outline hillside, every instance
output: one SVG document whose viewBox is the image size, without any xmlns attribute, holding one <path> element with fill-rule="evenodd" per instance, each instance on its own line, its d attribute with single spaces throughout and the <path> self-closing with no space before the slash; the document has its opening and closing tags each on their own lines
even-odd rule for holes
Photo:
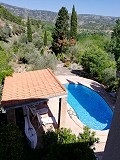
<svg viewBox="0 0 120 160">
<path fill-rule="evenodd" d="M 7 9 L 0 5 L 0 18 L 2 18 L 8 20 L 12 22 L 14 22 L 18 24 L 21 24 L 22 22 L 22 21 L 21 17 L 17 16 L 14 15 L 7 10 Z"/>
<path fill-rule="evenodd" d="M 115 23 L 116 19 L 118 19 L 118 17 L 103 16 L 97 15 L 83 14 L 79 14 L 78 17 L 78 26 L 81 31 L 81 29 L 94 30 L 111 30 Z M 8 9 L 9 11 L 15 15 L 20 16 L 23 18 L 25 18 L 29 15 L 32 18 L 36 19 L 40 19 L 41 21 L 45 21 L 54 23 L 57 15 L 57 13 L 49 11 L 39 10 L 32 10 L 23 8 L 15 7 L 17 6 L 12 6 L 7 4 L 1 3 L 1 5 L 2 5 Z"/>
</svg>

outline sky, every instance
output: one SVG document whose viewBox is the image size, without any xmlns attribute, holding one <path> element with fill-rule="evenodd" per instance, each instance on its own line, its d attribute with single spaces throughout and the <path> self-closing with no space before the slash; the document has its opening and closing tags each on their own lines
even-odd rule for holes
<svg viewBox="0 0 120 160">
<path fill-rule="evenodd" d="M 120 0 L 0 0 L 0 2 L 5 3 L 19 7 L 35 10 L 46 10 L 51 11 L 58 12 L 59 10 L 62 6 L 66 7 L 69 13 L 71 13 L 72 7 L 74 3 L 77 14 L 94 14 L 98 15 L 111 16 L 120 17 Z"/>
</svg>

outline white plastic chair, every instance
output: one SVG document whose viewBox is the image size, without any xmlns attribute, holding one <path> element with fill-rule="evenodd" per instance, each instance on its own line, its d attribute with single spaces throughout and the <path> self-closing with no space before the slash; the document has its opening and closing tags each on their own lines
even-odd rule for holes
<svg viewBox="0 0 120 160">
<path fill-rule="evenodd" d="M 41 114 L 45 114 L 48 113 L 48 108 L 42 108 L 37 110 L 35 107 L 29 107 L 33 115 L 33 120 L 37 114 L 37 113 L 41 115 Z"/>
<path fill-rule="evenodd" d="M 55 118 L 56 117 L 43 117 L 38 113 L 37 112 L 37 116 L 39 124 L 38 128 L 39 128 L 43 125 L 46 126 L 47 124 L 51 124 L 56 123 Z"/>
</svg>

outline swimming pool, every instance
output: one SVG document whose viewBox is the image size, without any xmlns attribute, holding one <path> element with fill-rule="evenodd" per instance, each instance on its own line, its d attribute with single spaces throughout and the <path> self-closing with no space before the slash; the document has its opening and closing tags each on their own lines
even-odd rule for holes
<svg viewBox="0 0 120 160">
<path fill-rule="evenodd" d="M 65 87 L 68 91 L 68 102 L 70 105 L 74 110 L 78 117 L 82 123 L 90 128 L 97 130 L 106 130 L 110 128 L 110 126 L 113 114 L 112 110 L 110 108 L 103 98 L 97 93 L 91 89 L 83 85 L 79 84 L 69 83 L 71 84 L 66 84 L 64 85 Z"/>
</svg>

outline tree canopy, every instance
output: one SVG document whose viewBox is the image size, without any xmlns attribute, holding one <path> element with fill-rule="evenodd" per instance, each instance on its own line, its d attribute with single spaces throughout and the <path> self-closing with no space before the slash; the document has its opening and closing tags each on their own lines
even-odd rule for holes
<svg viewBox="0 0 120 160">
<path fill-rule="evenodd" d="M 58 53 L 62 53 L 63 47 L 64 46 L 68 45 L 67 44 L 68 32 L 69 22 L 68 24 L 69 17 L 67 9 L 64 7 L 63 7 L 59 10 L 58 14 L 57 19 L 56 21 L 54 30 L 52 36 L 53 40 L 52 47 L 53 51 L 57 54 Z"/>
<path fill-rule="evenodd" d="M 116 22 L 116 24 L 114 28 L 113 27 L 112 37 L 111 35 L 111 40 L 110 44 L 109 49 L 110 52 L 115 55 L 115 60 L 117 61 L 119 59 L 120 55 L 120 20 L 119 18 Z"/>
<path fill-rule="evenodd" d="M 4 82 L 2 81 L 6 78 L 4 77 L 11 75 L 13 71 L 11 67 L 8 63 L 8 57 L 6 51 L 2 48 L 0 46 L 0 84 Z"/>
<path fill-rule="evenodd" d="M 32 42 L 32 34 L 31 25 L 29 17 L 28 16 L 27 23 L 27 36 L 28 42 Z"/>
<path fill-rule="evenodd" d="M 44 46 L 47 46 L 47 33 L 45 29 L 44 36 Z"/>
<path fill-rule="evenodd" d="M 62 160 L 60 159 L 67 160 L 73 160 L 73 159 L 77 160 L 81 159 L 82 160 L 94 160 L 96 159 L 94 153 L 93 148 L 92 148 L 94 144 L 99 142 L 99 139 L 97 138 L 95 138 L 95 132 L 91 132 L 88 127 L 84 127 L 83 130 L 84 130 L 82 134 L 79 134 L 78 138 L 74 133 L 73 135 L 70 129 L 62 128 L 58 130 L 55 131 L 57 132 L 50 131 L 46 132 L 44 136 L 43 134 L 43 141 L 44 147 L 46 150 L 46 155 L 45 159 L 50 160 Z"/>
<path fill-rule="evenodd" d="M 76 13 L 74 5 L 73 6 L 72 11 L 71 20 L 70 33 L 70 38 L 76 39 L 77 35 L 77 13 Z"/>
</svg>

